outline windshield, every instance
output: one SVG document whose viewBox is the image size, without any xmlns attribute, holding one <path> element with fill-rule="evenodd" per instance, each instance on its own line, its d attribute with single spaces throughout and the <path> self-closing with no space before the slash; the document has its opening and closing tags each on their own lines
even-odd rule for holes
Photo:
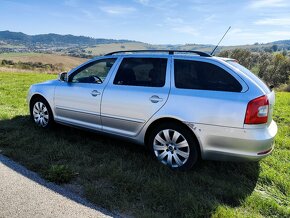
<svg viewBox="0 0 290 218">
<path fill-rule="evenodd" d="M 240 71 L 245 74 L 249 77 L 256 83 L 267 93 L 271 92 L 267 85 L 258 77 L 256 75 L 246 68 L 238 63 L 237 61 L 233 60 L 227 60 L 226 62 L 228 63 Z"/>
</svg>

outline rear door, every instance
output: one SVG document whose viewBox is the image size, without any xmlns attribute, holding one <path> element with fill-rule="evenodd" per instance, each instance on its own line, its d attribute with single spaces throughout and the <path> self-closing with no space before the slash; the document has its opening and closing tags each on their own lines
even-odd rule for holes
<svg viewBox="0 0 290 218">
<path fill-rule="evenodd" d="M 115 75 L 111 79 L 104 91 L 101 106 L 101 118 L 103 127 L 103 131 L 128 136 L 133 136 L 137 134 L 148 120 L 164 105 L 168 97 L 170 86 L 170 61 L 166 58 L 147 58 L 125 57 L 122 61 Z"/>
<path fill-rule="evenodd" d="M 243 91 L 247 89 L 246 85 L 238 75 L 228 69 L 223 65 L 211 58 L 205 59 L 197 58 L 178 58 L 180 57 L 174 59 L 174 76 L 172 80 L 172 84 L 171 93 L 168 102 L 172 110 L 186 121 L 202 124 L 218 126 L 225 126 L 230 127 L 243 128 L 245 112 L 247 107 L 248 97 Z"/>
</svg>

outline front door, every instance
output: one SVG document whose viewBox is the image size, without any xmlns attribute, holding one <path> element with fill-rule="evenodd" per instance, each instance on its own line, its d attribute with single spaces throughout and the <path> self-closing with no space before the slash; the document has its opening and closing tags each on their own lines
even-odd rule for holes
<svg viewBox="0 0 290 218">
<path fill-rule="evenodd" d="M 101 116 L 103 127 L 103 131 L 110 132 L 121 135 L 132 136 L 137 135 L 146 122 L 164 105 L 168 97 L 170 86 L 170 64 L 167 58 L 127 58 L 123 58 L 123 59 L 115 75 L 110 79 L 109 83 L 105 89 L 103 95 L 101 109 Z"/>
<path fill-rule="evenodd" d="M 109 59 L 103 59 L 89 62 L 89 63 L 81 67 L 69 75 L 68 82 L 63 82 L 58 85 L 55 90 L 55 118 L 57 121 L 75 125 L 82 127 L 90 128 L 95 129 L 101 129 L 100 108 L 101 100 L 103 92 L 105 86 L 108 81 L 108 76 L 111 69 L 116 59 L 111 58 Z"/>
</svg>

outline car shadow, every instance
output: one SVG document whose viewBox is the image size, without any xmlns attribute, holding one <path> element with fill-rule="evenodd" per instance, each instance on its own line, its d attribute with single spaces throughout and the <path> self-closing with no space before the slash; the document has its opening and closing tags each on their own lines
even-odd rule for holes
<svg viewBox="0 0 290 218">
<path fill-rule="evenodd" d="M 57 125 L 52 129 L 46 130 L 38 128 L 30 121 L 29 116 L 18 116 L 14 118 L 0 121 L 0 150 L 2 154 L 22 164 L 29 169 L 38 173 L 44 178 L 48 167 L 54 164 L 64 164 L 70 166 L 78 175 L 73 182 L 83 186 L 82 195 L 87 198 L 89 202 L 74 194 L 70 194 L 52 183 L 48 183 L 41 179 L 35 174 L 27 174 L 25 170 L 16 168 L 8 161 L 4 161 L 4 164 L 32 180 L 76 202 L 94 208 L 93 203 L 112 211 L 124 211 L 135 216 L 165 216 L 169 217 L 180 216 L 186 216 L 207 217 L 212 215 L 221 204 L 231 207 L 238 207 L 253 191 L 257 183 L 259 172 L 259 163 L 255 162 L 242 163 L 236 162 L 201 161 L 196 168 L 188 172 L 173 171 L 155 161 L 145 148 L 119 139 L 61 125 Z"/>
</svg>

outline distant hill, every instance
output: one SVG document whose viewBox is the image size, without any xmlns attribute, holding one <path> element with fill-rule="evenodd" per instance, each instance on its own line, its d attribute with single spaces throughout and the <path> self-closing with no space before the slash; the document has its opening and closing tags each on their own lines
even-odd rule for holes
<svg viewBox="0 0 290 218">
<path fill-rule="evenodd" d="M 0 41 L 1 41 L 8 44 L 24 45 L 28 46 L 29 45 L 35 45 L 39 44 L 43 45 L 66 46 L 76 45 L 81 46 L 90 46 L 98 44 L 121 43 L 134 42 L 136 41 L 128 40 L 119 40 L 111 39 L 95 38 L 83 36 L 65 35 L 61 35 L 52 33 L 48 34 L 30 35 L 25 34 L 21 32 L 1 31 L 0 32 Z"/>
<path fill-rule="evenodd" d="M 205 44 L 198 44 L 170 45 L 156 45 L 130 40 L 119 40 L 113 39 L 95 38 L 83 36 L 65 35 L 56 34 L 52 33 L 48 34 L 28 35 L 21 32 L 0 31 L 0 53 L 9 53 L 13 52 L 20 53 L 38 52 L 45 53 L 54 53 L 85 58 L 89 58 L 92 56 L 99 55 L 118 50 L 154 49 L 165 49 L 188 50 L 197 50 L 210 53 L 213 49 L 215 45 Z M 223 46 L 219 46 L 215 54 L 225 50 L 231 50 L 240 48 L 258 52 L 262 51 L 271 52 L 286 50 L 290 50 L 290 40 L 281 40 L 279 41 L 264 43 L 257 43 L 249 45 Z"/>
<path fill-rule="evenodd" d="M 290 40 L 281 40 L 272 42 L 274 44 L 281 44 L 290 45 Z"/>
</svg>

